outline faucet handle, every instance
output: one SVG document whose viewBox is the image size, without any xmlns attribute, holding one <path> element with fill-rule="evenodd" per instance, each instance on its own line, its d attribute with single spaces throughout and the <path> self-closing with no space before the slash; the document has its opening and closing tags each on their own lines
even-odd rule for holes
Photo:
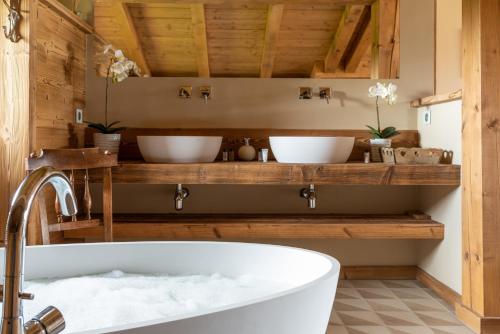
<svg viewBox="0 0 500 334">
<path fill-rule="evenodd" d="M 57 334 L 61 332 L 65 329 L 65 321 L 63 316 L 61 312 L 56 308 L 52 306 L 49 306 L 24 325 L 25 331 L 26 334 Z"/>
<path fill-rule="evenodd" d="M 19 294 L 19 298 L 23 299 L 24 300 L 34 300 L 35 296 L 33 293 L 25 292 L 20 292 Z"/>
</svg>

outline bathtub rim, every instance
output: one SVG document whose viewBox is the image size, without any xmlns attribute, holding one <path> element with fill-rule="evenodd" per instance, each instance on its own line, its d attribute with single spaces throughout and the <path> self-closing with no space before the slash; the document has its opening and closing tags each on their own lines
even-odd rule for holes
<svg viewBox="0 0 500 334">
<path fill-rule="evenodd" d="M 71 332 L 77 334 L 86 334 L 109 333 L 117 332 L 125 330 L 137 329 L 143 327 L 148 327 L 181 320 L 220 313 L 230 310 L 234 310 L 256 304 L 263 303 L 270 300 L 279 298 L 301 292 L 319 283 L 340 275 L 341 266 L 339 261 L 332 256 L 320 252 L 302 248 L 289 246 L 259 243 L 237 242 L 213 241 L 147 241 L 129 242 L 118 242 L 108 243 L 104 242 L 73 244 L 63 244 L 45 245 L 27 246 L 27 248 L 34 249 L 76 247 L 74 246 L 84 247 L 99 246 L 108 247 L 133 245 L 137 246 L 149 244 L 161 245 L 164 244 L 197 244 L 256 247 L 276 248 L 280 248 L 309 253 L 326 259 L 330 264 L 330 268 L 322 275 L 310 281 L 305 284 L 257 298 L 248 299 L 244 301 L 210 309 L 203 311 L 196 311 L 172 316 L 132 323 L 124 325 L 108 327 L 76 332 Z M 0 249 L 5 250 L 2 246 Z"/>
</svg>

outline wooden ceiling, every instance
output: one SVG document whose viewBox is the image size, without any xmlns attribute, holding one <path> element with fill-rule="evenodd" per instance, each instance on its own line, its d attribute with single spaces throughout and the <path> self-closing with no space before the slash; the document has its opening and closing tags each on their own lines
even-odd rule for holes
<svg viewBox="0 0 500 334">
<path fill-rule="evenodd" d="M 95 31 L 104 39 L 121 49 L 139 64 L 144 74 L 155 76 L 244 77 L 384 78 L 397 78 L 399 74 L 399 0 L 283 0 L 279 2 L 271 0 L 244 1 L 234 0 L 195 0 L 191 1 L 171 0 L 95 0 L 94 17 Z"/>
</svg>

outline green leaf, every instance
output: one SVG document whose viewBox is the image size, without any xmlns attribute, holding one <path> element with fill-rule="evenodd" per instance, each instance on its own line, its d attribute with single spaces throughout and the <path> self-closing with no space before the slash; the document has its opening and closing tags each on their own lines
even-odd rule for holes
<svg viewBox="0 0 500 334">
<path fill-rule="evenodd" d="M 383 139 L 384 138 L 390 138 L 399 134 L 395 127 L 388 127 L 384 129 L 383 129 L 381 133 Z"/>
<path fill-rule="evenodd" d="M 107 131 L 108 134 L 112 134 L 123 130 L 127 128 L 125 127 L 117 127 L 113 128 L 108 128 Z"/>
<path fill-rule="evenodd" d="M 120 123 L 120 121 L 116 121 L 111 123 L 107 126 L 107 128 L 111 128 L 115 125 Z"/>
<path fill-rule="evenodd" d="M 91 128 L 93 128 L 97 130 L 102 133 L 106 133 L 107 129 L 105 125 L 104 124 L 96 123 L 88 123 L 88 127 Z"/>
<path fill-rule="evenodd" d="M 383 138 L 382 135 L 382 133 L 376 129 L 372 127 L 367 125 L 367 126 L 370 130 L 370 135 L 371 133 L 372 137 L 377 139 L 379 138 Z"/>
</svg>

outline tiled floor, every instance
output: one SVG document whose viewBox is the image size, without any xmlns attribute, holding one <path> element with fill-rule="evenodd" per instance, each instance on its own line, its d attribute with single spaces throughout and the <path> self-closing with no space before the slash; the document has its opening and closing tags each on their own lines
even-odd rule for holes
<svg viewBox="0 0 500 334">
<path fill-rule="evenodd" d="M 328 329 L 327 334 L 470 334 L 474 334 L 458 321 L 449 306 L 431 291 L 415 281 L 354 281 L 340 281 L 337 293 L 334 308 Z"/>
</svg>

